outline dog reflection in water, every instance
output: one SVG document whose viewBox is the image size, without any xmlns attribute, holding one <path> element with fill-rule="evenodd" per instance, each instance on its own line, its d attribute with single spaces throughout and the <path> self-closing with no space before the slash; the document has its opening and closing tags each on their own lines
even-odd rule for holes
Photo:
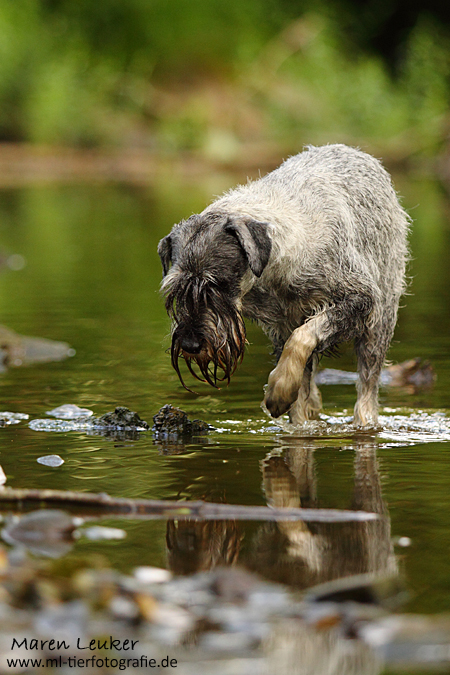
<svg viewBox="0 0 450 675">
<path fill-rule="evenodd" d="M 397 578 L 398 567 L 392 544 L 389 513 L 383 498 L 375 445 L 355 443 L 353 488 L 347 504 L 355 509 L 377 513 L 380 517 L 376 520 L 339 523 L 270 522 L 252 527 L 235 521 L 188 521 L 168 522 L 167 529 L 168 566 L 178 574 L 189 574 L 225 566 L 244 567 L 271 581 L 284 583 L 294 588 L 304 590 L 323 583 L 369 573 L 375 576 Z M 271 632 L 264 649 L 269 666 L 267 671 L 288 675 L 308 673 L 320 675 L 377 675 L 382 672 L 382 665 L 373 652 L 358 640 L 343 639 L 342 627 L 333 631 L 333 622 L 339 621 L 339 610 L 336 604 L 336 616 L 330 611 L 321 628 L 291 619 L 279 620 Z M 318 506 L 314 457 L 318 445 L 312 440 L 290 437 L 283 448 L 269 454 L 262 464 L 263 484 L 268 503 L 274 507 L 295 507 L 314 508 Z M 247 580 L 230 576 L 228 583 L 222 580 L 221 598 L 233 602 L 245 602 Z M 353 599 L 365 603 L 373 590 L 368 586 L 353 594 Z M 219 501 L 217 494 L 209 494 L 208 500 Z"/>
</svg>

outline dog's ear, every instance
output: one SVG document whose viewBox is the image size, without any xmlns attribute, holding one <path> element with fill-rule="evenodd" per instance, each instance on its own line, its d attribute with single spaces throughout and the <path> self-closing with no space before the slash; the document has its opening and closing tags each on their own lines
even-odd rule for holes
<svg viewBox="0 0 450 675">
<path fill-rule="evenodd" d="M 158 253 L 160 257 L 163 269 L 163 276 L 167 276 L 166 275 L 169 269 L 171 263 L 172 249 L 172 244 L 171 235 L 169 234 L 161 240 L 158 245 Z"/>
<path fill-rule="evenodd" d="M 269 260 L 272 244 L 268 231 L 269 227 L 267 223 L 241 218 L 230 218 L 225 227 L 226 231 L 236 236 L 247 258 L 250 268 L 256 277 L 260 277 L 266 266 Z"/>
</svg>

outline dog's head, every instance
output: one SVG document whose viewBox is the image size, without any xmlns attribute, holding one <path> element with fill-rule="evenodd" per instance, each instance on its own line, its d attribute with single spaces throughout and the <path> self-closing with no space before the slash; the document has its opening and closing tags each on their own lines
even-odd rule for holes
<svg viewBox="0 0 450 675">
<path fill-rule="evenodd" d="M 193 376 L 216 387 L 218 381 L 229 380 L 243 356 L 245 345 L 245 327 L 240 310 L 241 280 L 248 270 L 257 277 L 261 276 L 269 260 L 271 249 L 271 241 L 266 223 L 257 222 L 248 217 L 228 215 L 221 213 L 210 213 L 202 215 L 195 215 L 174 226 L 170 234 L 160 241 L 158 249 L 163 268 L 162 290 L 166 296 L 166 308 L 174 323 L 171 351 L 172 364 L 186 389 L 179 367 L 179 357 L 183 357 Z M 193 370 L 193 362 L 198 365 L 202 378 Z M 223 370 L 223 375 L 218 375 L 218 369 Z"/>
</svg>

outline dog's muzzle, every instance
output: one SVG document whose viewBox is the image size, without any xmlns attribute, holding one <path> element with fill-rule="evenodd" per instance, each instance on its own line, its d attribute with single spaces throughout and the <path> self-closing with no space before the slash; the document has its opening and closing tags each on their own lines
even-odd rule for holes
<svg viewBox="0 0 450 675">
<path fill-rule="evenodd" d="M 239 322 L 236 327 L 228 333 L 222 334 L 222 340 L 218 341 L 220 331 L 214 331 L 210 338 L 199 336 L 190 330 L 186 330 L 186 325 L 179 325 L 175 330 L 172 336 L 171 355 L 172 364 L 182 384 L 188 391 L 192 391 L 184 382 L 180 369 L 179 358 L 184 359 L 189 371 L 196 379 L 209 384 L 214 387 L 218 388 L 218 384 L 224 381 L 228 383 L 238 364 L 243 358 L 246 340 L 243 322 Z M 198 367 L 199 373 L 194 369 L 194 365 Z"/>
</svg>

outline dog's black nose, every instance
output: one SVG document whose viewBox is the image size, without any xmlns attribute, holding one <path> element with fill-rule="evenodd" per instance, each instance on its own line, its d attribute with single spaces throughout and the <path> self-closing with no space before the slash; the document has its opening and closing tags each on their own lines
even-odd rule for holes
<svg viewBox="0 0 450 675">
<path fill-rule="evenodd" d="M 189 354 L 198 354 L 201 349 L 201 345 L 199 341 L 194 335 L 189 335 L 181 337 L 180 342 L 180 346 L 183 351 Z"/>
</svg>

